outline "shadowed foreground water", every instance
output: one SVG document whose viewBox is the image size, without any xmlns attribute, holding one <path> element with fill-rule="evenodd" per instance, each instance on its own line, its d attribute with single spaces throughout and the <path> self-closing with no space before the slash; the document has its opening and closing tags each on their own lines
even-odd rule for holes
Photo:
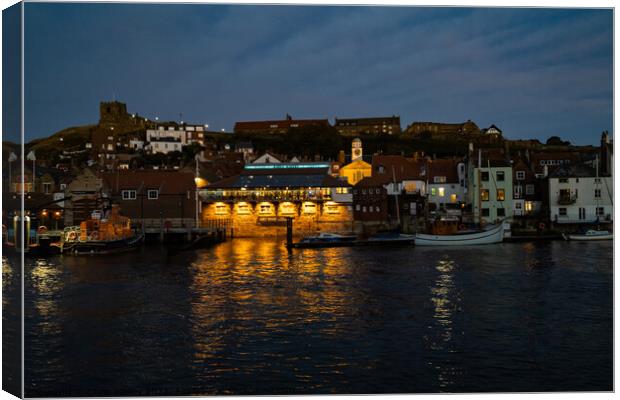
<svg viewBox="0 0 620 400">
<path fill-rule="evenodd" d="M 213 248 L 167 257 L 159 247 L 147 247 L 136 253 L 104 257 L 52 257 L 53 266 L 27 266 L 26 273 L 25 396 L 356 393 L 612 390 L 612 243 L 527 243 L 452 249 L 414 248 L 343 248 L 287 252 L 281 241 L 237 239 Z"/>
</svg>

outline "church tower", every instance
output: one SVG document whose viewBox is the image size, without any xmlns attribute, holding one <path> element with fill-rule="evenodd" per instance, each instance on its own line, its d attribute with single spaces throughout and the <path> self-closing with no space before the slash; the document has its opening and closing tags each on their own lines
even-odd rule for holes
<svg viewBox="0 0 620 400">
<path fill-rule="evenodd" d="M 354 161 L 358 159 L 362 159 L 363 153 L 362 145 L 362 141 L 358 138 L 355 138 L 352 142 L 351 161 Z"/>
</svg>

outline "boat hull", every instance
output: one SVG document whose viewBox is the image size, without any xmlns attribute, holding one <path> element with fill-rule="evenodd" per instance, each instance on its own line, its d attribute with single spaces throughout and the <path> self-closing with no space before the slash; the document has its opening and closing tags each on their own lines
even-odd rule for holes
<svg viewBox="0 0 620 400">
<path fill-rule="evenodd" d="M 416 234 L 415 241 L 415 246 L 461 246 L 480 245 L 501 243 L 504 238 L 504 229 L 503 224 L 500 224 L 491 230 L 479 232 L 456 235 L 440 235 Z"/>
<path fill-rule="evenodd" d="M 74 242 L 65 242 L 62 249 L 62 254 L 81 255 L 95 255 L 121 253 L 122 252 L 131 251 L 138 248 L 142 243 L 144 239 L 144 235 L 142 234 L 131 238 L 112 241 L 96 241 Z"/>
<path fill-rule="evenodd" d="M 569 235 L 565 236 L 565 239 L 572 241 L 594 241 L 609 240 L 613 240 L 613 234 L 607 234 L 605 235 Z"/>
</svg>

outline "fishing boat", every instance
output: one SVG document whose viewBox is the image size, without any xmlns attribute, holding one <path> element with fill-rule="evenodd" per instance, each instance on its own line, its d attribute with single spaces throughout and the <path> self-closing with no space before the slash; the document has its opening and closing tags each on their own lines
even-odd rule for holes
<svg viewBox="0 0 620 400">
<path fill-rule="evenodd" d="M 599 230 L 591 229 L 582 234 L 563 234 L 564 239 L 568 241 L 585 241 L 606 240 L 613 240 L 613 234 L 608 231 L 604 230 Z"/>
<path fill-rule="evenodd" d="M 79 227 L 77 226 L 65 228 L 61 241 L 60 247 L 62 253 L 78 255 L 85 254 L 106 254 L 129 251 L 138 248 L 142 243 L 144 239 L 144 234 L 136 232 L 131 226 L 131 220 L 127 217 L 120 215 L 120 210 L 117 205 L 113 205 L 107 218 L 102 218 L 103 214 L 99 211 L 93 212 L 88 220 L 82 221 Z"/>
<path fill-rule="evenodd" d="M 415 246 L 460 246 L 477 245 L 501 243 L 504 238 L 504 223 L 500 223 L 491 229 L 474 232 L 460 233 L 444 235 L 430 234 L 421 234 L 419 233 L 415 235 Z"/>
</svg>

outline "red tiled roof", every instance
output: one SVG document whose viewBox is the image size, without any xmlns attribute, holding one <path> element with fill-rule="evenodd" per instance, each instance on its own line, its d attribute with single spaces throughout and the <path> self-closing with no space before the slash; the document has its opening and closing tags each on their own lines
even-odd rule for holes
<svg viewBox="0 0 620 400">
<path fill-rule="evenodd" d="M 388 182 L 394 179 L 398 181 L 420 179 L 425 166 L 426 160 L 421 160 L 415 161 L 399 155 L 374 155 L 372 159 L 372 176 L 386 176 Z M 383 173 L 379 172 L 380 165 L 384 168 Z"/>
<path fill-rule="evenodd" d="M 458 183 L 459 181 L 457 168 L 459 161 L 452 159 L 438 159 L 429 161 L 428 178 L 430 183 L 434 182 L 434 178 L 438 176 L 442 176 L 446 177 L 446 183 Z"/>
<path fill-rule="evenodd" d="M 100 174 L 104 184 L 114 193 L 118 193 L 122 189 L 159 189 L 161 194 L 177 194 L 195 189 L 194 173 L 175 171 L 145 170 L 129 170 L 131 171 L 113 172 L 108 172 Z"/>
</svg>

